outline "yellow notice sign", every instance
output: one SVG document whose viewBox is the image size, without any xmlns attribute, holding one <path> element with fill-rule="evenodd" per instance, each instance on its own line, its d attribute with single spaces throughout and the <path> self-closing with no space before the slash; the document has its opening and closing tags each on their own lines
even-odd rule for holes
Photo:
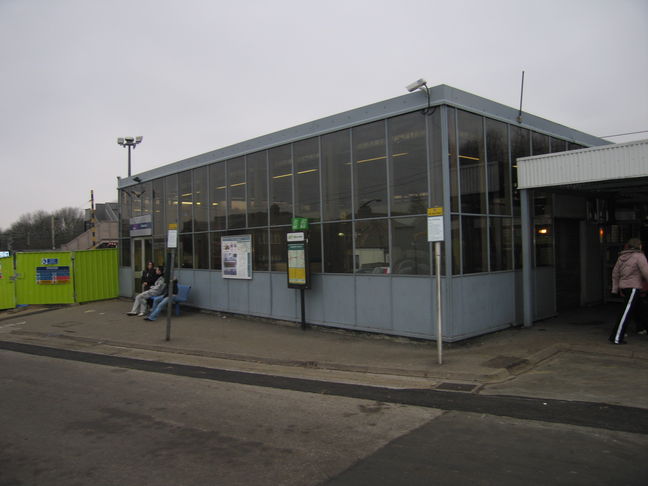
<svg viewBox="0 0 648 486">
<path fill-rule="evenodd" d="M 177 224 L 173 223 L 169 223 L 171 224 L 168 224 L 168 230 L 177 230 Z"/>
<path fill-rule="evenodd" d="M 427 215 L 430 216 L 442 216 L 443 214 L 443 207 L 438 206 L 436 207 L 432 207 L 427 209 Z"/>
</svg>

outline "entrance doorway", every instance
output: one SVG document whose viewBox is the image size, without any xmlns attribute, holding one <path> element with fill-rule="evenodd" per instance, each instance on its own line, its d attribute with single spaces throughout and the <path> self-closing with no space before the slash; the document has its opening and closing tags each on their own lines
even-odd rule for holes
<svg viewBox="0 0 648 486">
<path fill-rule="evenodd" d="M 556 229 L 555 233 L 556 257 L 556 305 L 558 311 L 579 307 L 581 304 L 581 259 L 580 236 L 580 223 L 578 219 L 556 218 L 555 221 Z"/>
<path fill-rule="evenodd" d="M 136 294 L 141 292 L 142 285 L 141 278 L 142 274 L 147 262 L 152 260 L 152 240 L 149 238 L 133 238 L 131 246 L 132 256 L 131 254 L 132 269 L 134 281 L 134 293 Z"/>
</svg>

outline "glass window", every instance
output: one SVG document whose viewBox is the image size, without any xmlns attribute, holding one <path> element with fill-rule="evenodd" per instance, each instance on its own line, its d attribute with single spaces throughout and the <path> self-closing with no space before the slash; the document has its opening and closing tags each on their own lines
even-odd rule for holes
<svg viewBox="0 0 648 486">
<path fill-rule="evenodd" d="M 311 224 L 309 231 L 309 255 L 311 272 L 322 273 L 322 258 L 321 235 L 321 224 Z"/>
<path fill-rule="evenodd" d="M 320 212 L 319 139 L 313 138 L 294 143 L 293 150 L 295 177 L 295 216 L 309 218 L 310 221 L 320 221 L 321 217 Z"/>
<path fill-rule="evenodd" d="M 491 217 L 489 221 L 490 223 L 489 235 L 490 241 L 490 271 L 512 270 L 513 266 L 513 246 L 512 223 L 511 218 L 505 218 Z"/>
<path fill-rule="evenodd" d="M 227 161 L 228 204 L 228 228 L 241 228 L 246 226 L 246 200 L 245 159 L 242 157 Z"/>
<path fill-rule="evenodd" d="M 536 132 L 532 132 L 532 155 L 540 155 L 550 153 L 549 136 L 541 134 Z"/>
<path fill-rule="evenodd" d="M 322 167 L 323 213 L 324 220 L 332 221 L 346 219 L 350 219 L 351 215 L 351 162 L 349 130 L 338 132 L 326 135 L 321 138 Z"/>
<path fill-rule="evenodd" d="M 447 118 L 448 128 L 448 143 L 450 171 L 451 206 L 451 212 L 459 212 L 459 189 L 458 176 L 459 172 L 458 168 L 457 147 L 456 118 L 456 112 L 454 108 L 448 107 L 448 114 Z"/>
<path fill-rule="evenodd" d="M 141 216 L 141 212 L 142 200 L 143 189 L 142 185 L 137 185 L 129 188 L 131 195 L 131 211 L 132 217 L 136 217 Z"/>
<path fill-rule="evenodd" d="M 165 219 L 165 227 L 168 228 L 169 224 L 178 224 L 178 178 L 177 174 L 176 174 L 165 177 L 165 194 L 166 198 Z"/>
<path fill-rule="evenodd" d="M 221 237 L 225 232 L 210 232 L 209 234 L 210 256 L 211 254 L 210 263 L 210 268 L 213 270 L 221 270 Z"/>
<path fill-rule="evenodd" d="M 178 263 L 181 268 L 193 268 L 193 249 L 192 234 L 181 234 L 178 238 L 179 247 L 178 250 Z"/>
<path fill-rule="evenodd" d="M 487 239 L 488 235 L 487 218 L 480 216 L 462 216 L 462 239 L 463 257 L 462 261 L 464 274 L 483 272 L 488 271 L 488 256 L 487 251 L 488 245 Z"/>
<path fill-rule="evenodd" d="M 551 193 L 534 192 L 534 210 L 535 266 L 554 266 L 553 219 L 553 197 Z"/>
<path fill-rule="evenodd" d="M 271 177 L 270 182 L 271 205 L 270 206 L 270 225 L 290 224 L 292 216 L 292 158 L 290 145 L 286 145 L 268 150 L 268 157 Z"/>
<path fill-rule="evenodd" d="M 566 142 L 565 140 L 561 140 L 553 137 L 551 137 L 551 153 L 563 152 L 567 149 Z"/>
<path fill-rule="evenodd" d="M 427 217 L 412 217 L 410 218 L 396 218 L 391 220 L 392 254 L 392 266 L 391 270 L 393 274 L 430 275 L 430 260 L 429 245 L 427 239 Z"/>
<path fill-rule="evenodd" d="M 193 203 L 194 231 L 197 232 L 202 232 L 208 230 L 208 191 L 208 166 L 193 169 Z"/>
<path fill-rule="evenodd" d="M 192 184 L 191 171 L 188 171 L 178 174 L 178 189 L 180 194 L 179 201 L 180 220 L 179 231 L 183 233 L 192 232 L 193 206 Z"/>
<path fill-rule="evenodd" d="M 201 269 L 209 269 L 209 246 L 208 233 L 195 233 L 194 236 L 194 268 Z"/>
<path fill-rule="evenodd" d="M 481 116 L 458 110 L 458 137 L 459 154 L 461 211 L 465 213 L 478 213 L 483 214 L 487 212 L 484 152 L 483 120 Z"/>
<path fill-rule="evenodd" d="M 585 148 L 584 146 L 573 142 L 568 142 L 568 150 L 576 150 L 580 149 Z"/>
<path fill-rule="evenodd" d="M 131 202 L 130 193 L 125 189 L 124 190 L 119 191 L 120 199 L 120 236 L 123 238 L 128 238 L 130 235 Z M 130 262 L 130 256 L 129 259 Z"/>
<path fill-rule="evenodd" d="M 164 196 L 163 192 L 164 186 L 164 180 L 160 178 L 153 181 L 152 186 L 152 193 L 153 231 L 155 235 L 165 235 L 167 229 L 164 224 L 164 211 L 163 213 Z"/>
<path fill-rule="evenodd" d="M 352 226 L 351 222 L 338 222 L 336 223 L 327 223 L 322 225 L 325 269 L 325 272 L 332 273 L 353 273 L 352 244 Z"/>
<path fill-rule="evenodd" d="M 355 213 L 357 218 L 367 218 L 387 215 L 387 181 L 386 162 L 385 129 L 384 120 L 352 128 L 355 205 Z"/>
<path fill-rule="evenodd" d="M 248 226 L 252 227 L 257 226 L 268 226 L 268 197 L 267 156 L 265 151 L 247 156 L 247 196 Z"/>
<path fill-rule="evenodd" d="M 121 266 L 126 267 L 131 267 L 131 243 L 129 238 L 119 240 L 121 260 Z"/>
<path fill-rule="evenodd" d="M 462 255 L 461 250 L 461 237 L 460 216 L 456 215 L 451 215 L 451 230 L 452 252 L 452 273 L 455 275 L 461 275 L 461 259 Z"/>
<path fill-rule="evenodd" d="M 153 238 L 152 256 L 152 260 L 155 266 L 165 265 L 165 238 Z"/>
<path fill-rule="evenodd" d="M 430 151 L 431 170 L 429 179 L 431 188 L 430 202 L 430 206 L 444 206 L 443 175 L 443 159 L 441 125 L 441 111 L 436 109 L 428 118 L 431 132 L 430 137 L 431 142 Z"/>
<path fill-rule="evenodd" d="M 512 173 L 512 184 L 513 188 L 517 188 L 517 159 L 520 158 L 530 156 L 530 139 L 529 130 L 514 126 L 510 126 L 511 161 L 513 170 Z M 519 205 L 519 195 L 517 198 L 518 203 Z"/>
<path fill-rule="evenodd" d="M 416 112 L 388 119 L 389 143 L 390 184 L 391 196 L 391 215 L 422 214 L 426 213 L 428 203 L 427 158 L 425 117 Z"/>
<path fill-rule="evenodd" d="M 513 239 L 514 251 L 514 269 L 522 269 L 522 253 L 521 230 L 521 225 L 520 218 L 514 218 L 513 234 L 514 240 Z"/>
<path fill-rule="evenodd" d="M 249 231 L 252 236 L 252 244 L 253 252 L 252 250 L 253 266 L 252 264 L 253 271 L 269 271 L 269 232 L 267 228 L 262 228 L 260 229 L 254 229 Z"/>
<path fill-rule="evenodd" d="M 271 271 L 278 271 L 287 272 L 287 258 L 286 235 L 291 229 L 287 227 L 270 228 Z"/>
<path fill-rule="evenodd" d="M 140 185 L 142 189 L 141 197 L 142 213 L 144 215 L 148 215 L 152 213 L 152 185 L 151 181 Z"/>
<path fill-rule="evenodd" d="M 489 119 L 486 119 L 486 152 L 487 158 L 489 213 L 496 214 L 511 215 L 511 194 L 510 171 L 508 143 L 507 125 L 501 122 Z"/>
<path fill-rule="evenodd" d="M 209 166 L 210 188 L 210 195 L 209 214 L 211 229 L 225 229 L 226 225 L 226 194 L 227 190 L 226 175 L 225 171 L 226 167 L 226 163 L 218 163 Z"/>
<path fill-rule="evenodd" d="M 389 243 L 387 223 L 386 219 L 379 220 L 359 221 L 355 223 L 355 254 L 354 265 L 356 273 L 389 274 Z"/>
</svg>

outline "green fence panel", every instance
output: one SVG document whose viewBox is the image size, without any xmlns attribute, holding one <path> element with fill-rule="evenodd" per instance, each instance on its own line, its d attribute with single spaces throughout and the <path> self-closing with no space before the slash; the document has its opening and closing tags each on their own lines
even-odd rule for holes
<svg viewBox="0 0 648 486">
<path fill-rule="evenodd" d="M 16 300 L 18 305 L 25 304 L 57 304 L 74 303 L 74 285 L 73 264 L 70 252 L 58 252 L 21 253 L 16 253 L 16 278 L 15 282 L 16 290 Z"/>
<path fill-rule="evenodd" d="M 77 302 L 84 302 L 116 298 L 119 294 L 118 271 L 118 249 L 103 249 L 97 250 L 78 251 L 74 253 L 74 272 L 76 295 Z"/>
<path fill-rule="evenodd" d="M 5 309 L 14 308 L 16 304 L 15 293 L 15 284 L 13 279 L 14 275 L 14 264 L 13 257 L 0 258 L 0 309 Z"/>
</svg>

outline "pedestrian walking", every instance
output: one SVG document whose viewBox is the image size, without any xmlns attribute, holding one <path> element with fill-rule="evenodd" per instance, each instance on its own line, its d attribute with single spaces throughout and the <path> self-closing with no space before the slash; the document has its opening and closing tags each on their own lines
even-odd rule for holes
<svg viewBox="0 0 648 486">
<path fill-rule="evenodd" d="M 621 251 L 612 273 L 612 293 L 621 295 L 624 299 L 624 306 L 609 338 L 613 344 L 625 344 L 626 328 L 631 319 L 635 320 L 639 332 L 647 327 L 646 318 L 639 298 L 644 282 L 648 281 L 648 261 L 642 250 L 642 242 L 637 238 L 633 238 L 628 241 L 625 250 Z"/>
<path fill-rule="evenodd" d="M 163 275 L 164 271 L 163 267 L 157 267 L 156 270 L 157 279 L 151 288 L 139 294 L 135 297 L 135 301 L 131 310 L 127 315 L 132 316 L 136 315 L 140 316 L 144 316 L 147 308 L 147 301 L 148 299 L 162 294 L 166 287 L 165 281 Z"/>
</svg>

